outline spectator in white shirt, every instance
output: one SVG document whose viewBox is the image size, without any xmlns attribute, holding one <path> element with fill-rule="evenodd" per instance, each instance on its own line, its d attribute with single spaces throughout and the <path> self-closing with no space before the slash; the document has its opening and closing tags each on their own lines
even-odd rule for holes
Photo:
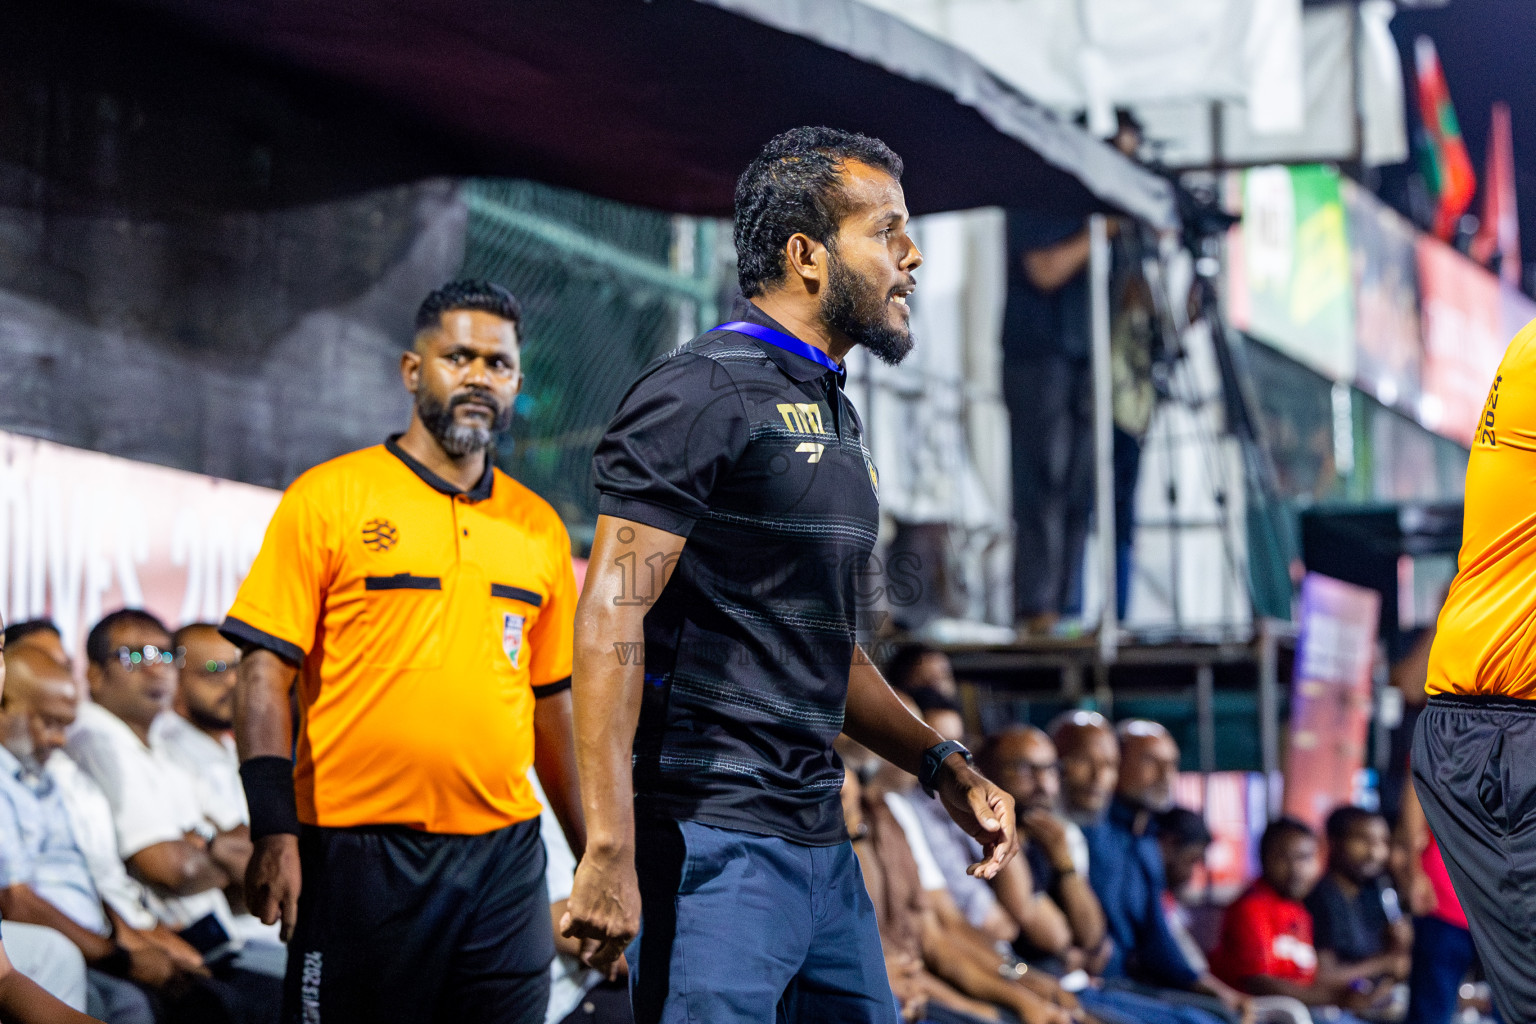
<svg viewBox="0 0 1536 1024">
<path fill-rule="evenodd" d="M 178 675 L 172 713 L 158 715 L 151 730 L 151 743 L 194 778 L 202 811 L 221 832 L 236 832 L 248 839 L 249 815 L 239 774 L 239 761 L 233 737 L 234 697 L 239 650 L 220 635 L 215 624 L 199 623 L 181 627 L 171 640 Z"/>
<path fill-rule="evenodd" d="M 149 741 L 156 717 L 168 711 L 176 685 L 170 634 L 154 617 L 140 610 L 123 610 L 107 616 L 91 630 L 86 643 L 87 675 L 95 702 L 82 705 L 66 751 L 100 787 L 110 805 L 119 854 L 153 896 L 152 907 L 164 922 L 192 942 L 237 991 L 237 1004 L 244 1010 L 276 1013 L 282 983 L 263 956 L 258 963 L 239 956 L 243 942 L 224 890 L 238 891 L 250 853 L 250 840 L 239 830 L 222 831 L 203 813 L 194 779 Z"/>
</svg>

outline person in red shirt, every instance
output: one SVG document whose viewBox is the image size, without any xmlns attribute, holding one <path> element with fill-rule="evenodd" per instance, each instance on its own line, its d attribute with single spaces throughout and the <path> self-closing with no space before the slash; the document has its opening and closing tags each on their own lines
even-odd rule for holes
<svg viewBox="0 0 1536 1024">
<path fill-rule="evenodd" d="M 1261 876 L 1227 909 L 1216 949 L 1211 954 L 1211 969 L 1216 976 L 1237 989 L 1256 995 L 1276 995 L 1294 998 L 1309 1006 L 1341 1006 L 1348 1010 L 1369 1005 L 1369 993 L 1356 991 L 1347 979 L 1318 978 L 1318 955 L 1313 945 L 1313 919 L 1302 901 L 1320 876 L 1317 836 L 1308 826 L 1292 818 L 1281 818 L 1267 828 L 1260 841 Z"/>
</svg>

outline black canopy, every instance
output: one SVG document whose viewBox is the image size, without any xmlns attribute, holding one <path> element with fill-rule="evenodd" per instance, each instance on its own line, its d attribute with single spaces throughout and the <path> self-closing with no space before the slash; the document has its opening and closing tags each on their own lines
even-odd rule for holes
<svg viewBox="0 0 1536 1024">
<path fill-rule="evenodd" d="M 477 156 L 468 168 L 460 151 L 441 170 L 530 177 L 612 198 L 678 212 L 727 215 L 736 176 L 766 139 L 791 125 L 825 124 L 880 136 L 907 161 L 907 200 L 915 213 L 993 205 L 1041 205 L 1070 214 L 1117 209 L 1163 225 L 1171 222 L 1172 204 L 1168 184 L 1022 96 L 955 48 L 856 0 L 219 0 L 123 0 L 136 9 L 152 8 L 168 20 L 378 102 L 463 144 Z"/>
</svg>

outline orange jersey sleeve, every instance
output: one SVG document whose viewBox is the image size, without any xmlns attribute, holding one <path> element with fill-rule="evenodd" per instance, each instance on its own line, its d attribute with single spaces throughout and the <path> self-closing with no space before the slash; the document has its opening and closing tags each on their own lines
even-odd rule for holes
<svg viewBox="0 0 1536 1024">
<path fill-rule="evenodd" d="M 310 482 L 303 476 L 286 491 L 269 524 L 262 546 L 239 590 L 223 631 L 238 643 L 265 647 L 296 663 L 302 662 L 314 641 L 334 563 L 335 548 L 334 525 L 312 498 Z"/>
</svg>

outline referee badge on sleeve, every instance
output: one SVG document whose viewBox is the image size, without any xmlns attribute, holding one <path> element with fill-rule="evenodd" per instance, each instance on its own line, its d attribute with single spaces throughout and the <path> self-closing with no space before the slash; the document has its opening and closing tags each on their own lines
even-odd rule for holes
<svg viewBox="0 0 1536 1024">
<path fill-rule="evenodd" d="M 519 661 L 523 638 L 523 630 L 526 618 L 522 615 L 507 612 L 503 614 L 502 633 L 502 648 L 511 665 L 515 670 L 520 667 Z"/>
</svg>

